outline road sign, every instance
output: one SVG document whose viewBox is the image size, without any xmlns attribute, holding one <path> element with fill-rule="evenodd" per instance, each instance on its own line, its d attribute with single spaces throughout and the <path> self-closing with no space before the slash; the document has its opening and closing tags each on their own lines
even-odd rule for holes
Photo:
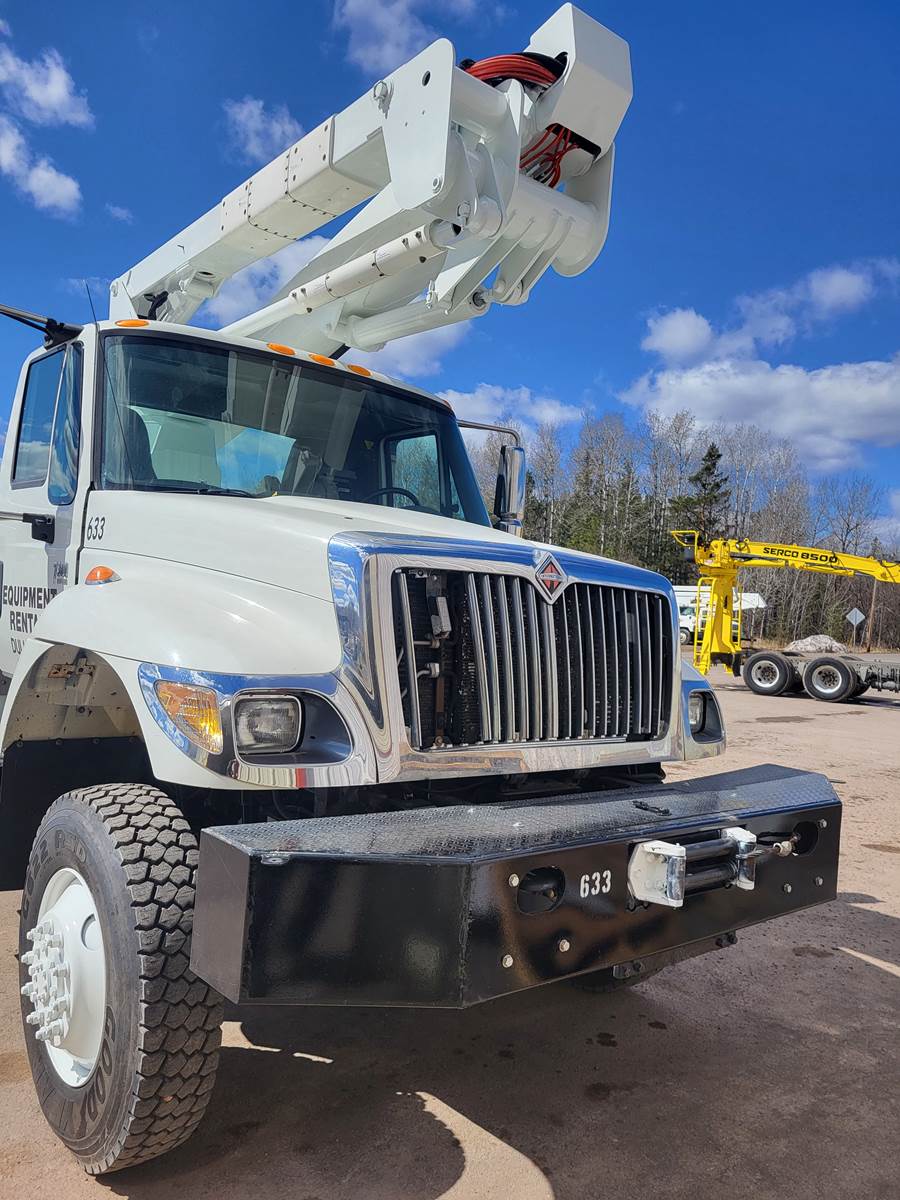
<svg viewBox="0 0 900 1200">
<path fill-rule="evenodd" d="M 855 629 L 866 620 L 865 614 L 855 607 L 851 611 L 846 614 L 846 619 Z"/>
</svg>

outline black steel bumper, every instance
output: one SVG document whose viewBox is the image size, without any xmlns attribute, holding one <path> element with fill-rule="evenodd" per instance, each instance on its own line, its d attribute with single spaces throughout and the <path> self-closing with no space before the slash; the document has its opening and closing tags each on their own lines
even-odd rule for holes
<svg viewBox="0 0 900 1200">
<path fill-rule="evenodd" d="M 767 766 L 684 782 L 597 793 L 572 799 L 434 808 L 404 812 L 210 828 L 201 837 L 191 966 L 232 1001 L 298 1004 L 349 1004 L 465 1007 L 505 993 L 598 968 L 620 966 L 686 948 L 725 943 L 734 930 L 834 898 L 836 893 L 841 807 L 830 783 L 820 775 Z M 688 845 L 736 825 L 768 843 L 800 833 L 796 854 L 759 856 L 753 890 L 732 886 L 717 865 L 706 863 L 707 878 L 693 881 L 680 908 L 633 900 L 626 876 L 635 844 L 652 839 Z"/>
</svg>

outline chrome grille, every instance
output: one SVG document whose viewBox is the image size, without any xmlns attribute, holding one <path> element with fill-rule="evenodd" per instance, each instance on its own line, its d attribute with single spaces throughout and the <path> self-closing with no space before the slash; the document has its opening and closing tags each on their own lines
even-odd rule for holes
<svg viewBox="0 0 900 1200">
<path fill-rule="evenodd" d="M 404 715 L 412 748 L 424 750 L 472 744 L 588 740 L 652 740 L 666 733 L 672 693 L 673 645 L 669 598 L 656 592 L 571 581 L 551 605 L 530 581 L 517 575 L 415 569 L 395 571 L 393 585 L 395 638 Z"/>
</svg>

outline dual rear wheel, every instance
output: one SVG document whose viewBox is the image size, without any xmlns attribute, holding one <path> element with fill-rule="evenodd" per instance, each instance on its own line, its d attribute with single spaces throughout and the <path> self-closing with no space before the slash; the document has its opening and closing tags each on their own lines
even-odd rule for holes
<svg viewBox="0 0 900 1200">
<path fill-rule="evenodd" d="M 805 690 L 816 699 L 833 703 L 858 697 L 868 690 L 868 686 L 860 680 L 856 671 L 841 658 L 825 655 L 808 663 L 802 674 L 787 656 L 776 651 L 759 651 L 748 658 L 743 667 L 743 676 L 748 687 L 758 694 L 774 696 Z"/>
<path fill-rule="evenodd" d="M 862 694 L 867 688 L 860 680 L 856 672 L 840 659 L 835 657 L 824 656 L 809 663 L 804 674 L 804 685 L 809 694 L 822 701 L 834 703 L 853 698 Z"/>
<path fill-rule="evenodd" d="M 794 667 L 785 655 L 772 651 L 760 651 L 750 656 L 743 665 L 742 673 L 747 686 L 757 694 L 775 696 L 796 689 L 798 681 Z"/>
</svg>

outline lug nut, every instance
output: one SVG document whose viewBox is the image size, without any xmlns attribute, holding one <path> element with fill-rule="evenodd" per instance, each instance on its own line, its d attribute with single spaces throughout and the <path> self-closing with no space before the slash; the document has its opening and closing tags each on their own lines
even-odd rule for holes
<svg viewBox="0 0 900 1200">
<path fill-rule="evenodd" d="M 821 830 L 827 828 L 827 820 L 823 818 L 818 820 L 818 826 Z"/>
<path fill-rule="evenodd" d="M 501 962 L 503 968 L 508 969 L 512 967 L 514 963 L 514 959 L 512 955 L 507 954 L 502 958 Z"/>
<path fill-rule="evenodd" d="M 517 888 L 520 882 L 520 878 L 517 874 L 513 873 L 508 877 L 508 883 L 511 888 Z"/>
<path fill-rule="evenodd" d="M 820 876 L 815 876 L 814 881 L 815 885 L 820 887 L 824 885 L 824 879 Z"/>
<path fill-rule="evenodd" d="M 793 891 L 791 883 L 785 883 L 781 886 L 784 893 L 789 894 Z"/>
<path fill-rule="evenodd" d="M 569 951 L 571 947 L 571 944 L 569 940 L 565 938 L 561 938 L 558 944 L 558 949 L 560 952 L 565 953 Z"/>
</svg>

